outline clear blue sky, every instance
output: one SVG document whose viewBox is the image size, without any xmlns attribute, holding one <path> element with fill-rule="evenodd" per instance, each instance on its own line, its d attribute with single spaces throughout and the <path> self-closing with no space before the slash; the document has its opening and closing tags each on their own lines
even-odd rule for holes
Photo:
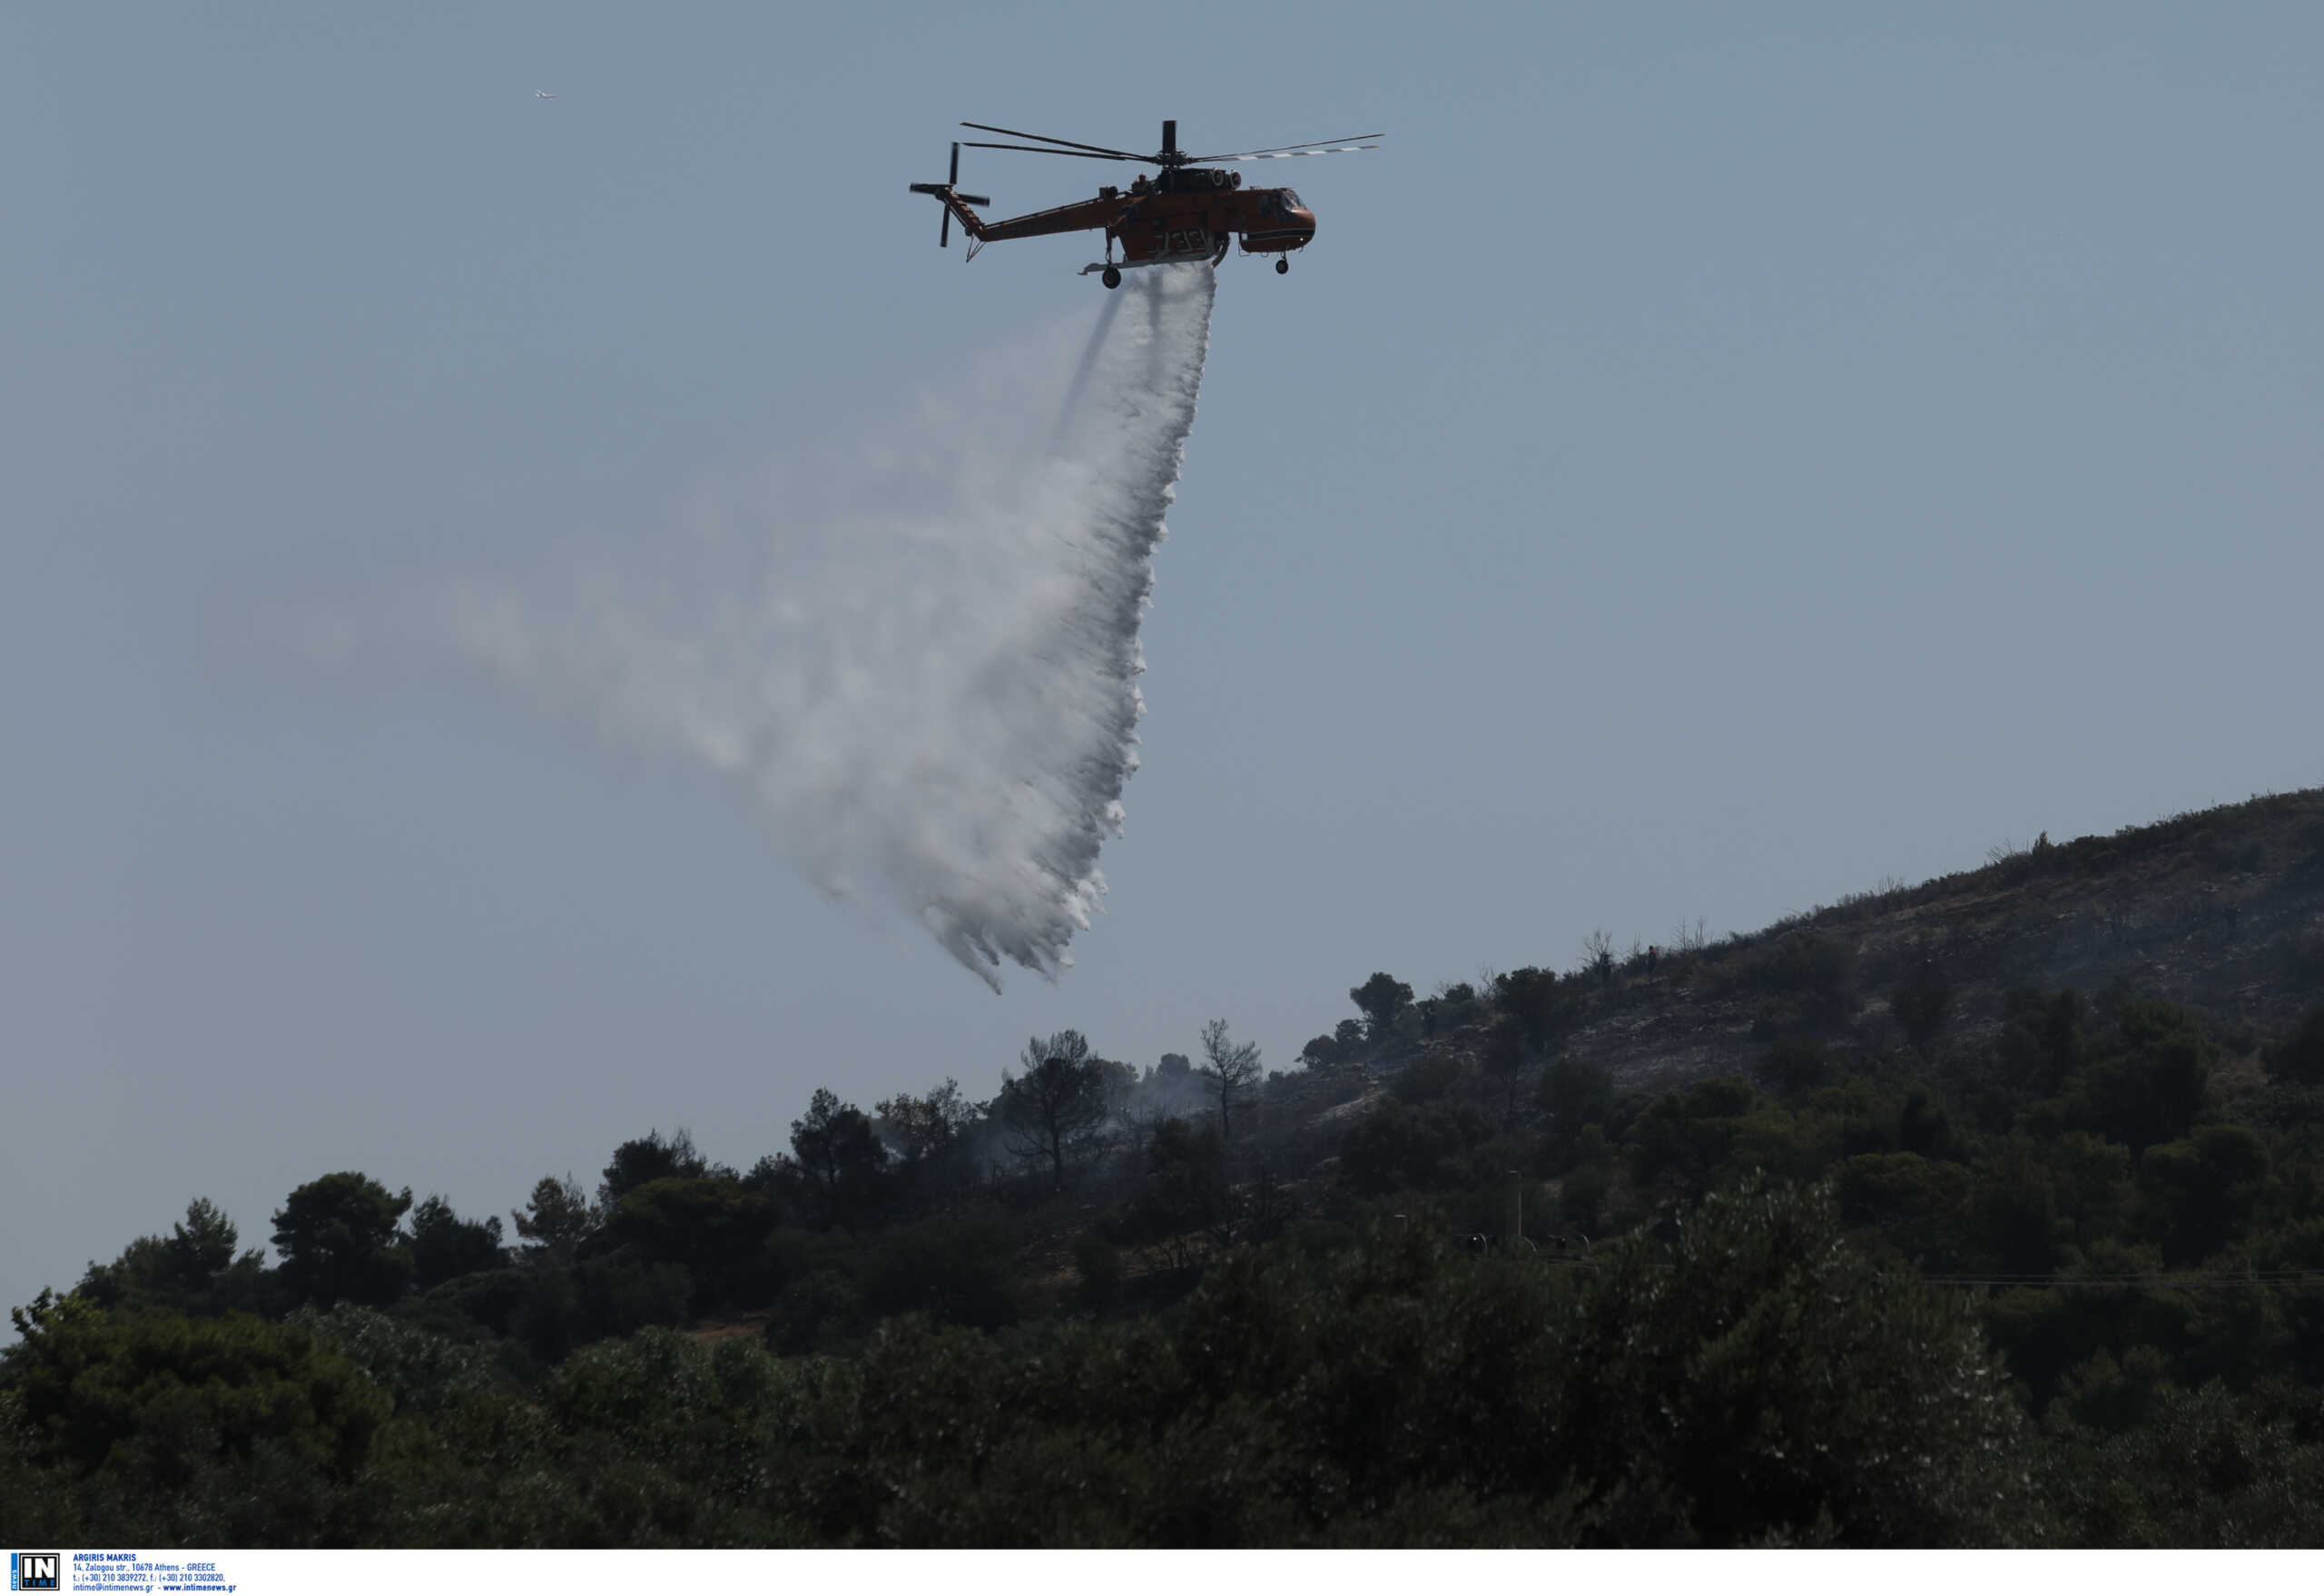
<svg viewBox="0 0 2324 1596">
<path fill-rule="evenodd" d="M 1222 1015 L 1284 1067 L 1376 968 L 1425 987 L 1493 964 L 1572 963 L 1591 927 L 1651 941 L 1696 915 L 1728 931 L 1874 883 L 1975 864 L 1994 842 L 2101 830 L 2319 781 L 2317 595 L 2324 590 L 2324 233 L 2313 174 L 2324 137 L 2324 14 L 2312 6 L 1024 6 L 565 5 L 14 7 L 0 18 L 0 126 L 13 180 L 0 215 L 0 983 L 9 1150 L 0 1167 L 0 1299 L 15 1304 L 212 1195 L 257 1243 L 292 1185 L 340 1167 L 504 1212 L 546 1171 L 594 1176 L 617 1140 L 677 1124 L 736 1164 L 776 1148 L 817 1083 L 862 1101 L 951 1076 L 986 1094 L 1028 1033 L 1077 1025 L 1107 1054 L 1147 1064 Z M 460 694 L 271 691 L 210 664 L 203 619 L 288 587 L 428 580 L 548 559 L 578 538 L 647 548 L 692 496 L 836 413 L 874 412 L 1099 294 L 1077 239 L 940 254 L 927 200 L 960 118 L 1142 146 L 1174 115 L 1190 145 L 1233 148 L 1386 130 L 1384 150 L 1295 165 L 1321 232 L 1287 278 L 1232 259 L 1222 274 L 1207 379 L 1146 637 L 1147 721 L 1105 914 L 1057 987 L 1019 973 L 996 999 L 911 925 L 825 901 L 724 790 Z M 974 153 L 963 181 L 1010 213 L 1086 193 L 1098 164 Z"/>
</svg>

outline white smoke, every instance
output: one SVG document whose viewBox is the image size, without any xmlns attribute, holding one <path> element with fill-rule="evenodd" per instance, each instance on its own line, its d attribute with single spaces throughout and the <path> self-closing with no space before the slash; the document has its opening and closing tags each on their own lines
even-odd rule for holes
<svg viewBox="0 0 2324 1596">
<path fill-rule="evenodd" d="M 980 357 L 967 376 L 872 428 L 784 453 L 747 489 L 718 495 L 682 528 L 551 580 L 463 584 L 427 606 L 422 629 L 521 698 L 696 761 L 744 787 L 782 847 L 826 891 L 892 899 L 996 990 L 1001 959 L 1054 977 L 1105 892 L 1099 846 L 1121 831 L 1123 783 L 1137 765 L 1138 629 L 1204 369 L 1215 278 L 1207 266 L 1143 271 L 1103 300 L 1093 330 L 1079 321 Z"/>
</svg>

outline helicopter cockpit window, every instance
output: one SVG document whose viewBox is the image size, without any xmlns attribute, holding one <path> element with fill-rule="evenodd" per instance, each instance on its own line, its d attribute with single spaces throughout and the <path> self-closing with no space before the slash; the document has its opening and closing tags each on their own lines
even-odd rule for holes
<svg viewBox="0 0 2324 1596">
<path fill-rule="evenodd" d="M 1287 188 L 1281 192 L 1282 204 L 1288 209 L 1305 209 L 1304 203 L 1295 191 Z"/>
</svg>

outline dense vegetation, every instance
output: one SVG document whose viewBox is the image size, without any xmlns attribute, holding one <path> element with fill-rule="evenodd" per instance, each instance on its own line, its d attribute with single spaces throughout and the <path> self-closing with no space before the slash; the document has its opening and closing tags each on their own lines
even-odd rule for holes
<svg viewBox="0 0 2324 1596">
<path fill-rule="evenodd" d="M 818 1090 L 782 1148 L 739 1170 L 658 1129 L 615 1149 L 596 1188 L 549 1177 L 500 1225 L 346 1171 L 301 1185 L 273 1216 L 271 1267 L 210 1203 L 14 1314 L 21 1340 L 0 1362 L 0 1502 L 17 1537 L 84 1544 L 2324 1544 L 2324 974 L 2311 911 L 2280 914 L 2266 999 L 2229 1013 L 2162 996 L 2132 968 L 2087 991 L 1934 938 L 1902 955 L 1863 928 L 1864 902 L 1748 937 L 1621 952 L 1597 936 L 1571 972 L 1523 968 L 1428 996 L 1382 972 L 1351 989 L 1354 1014 L 1275 1074 L 1221 1022 L 1146 1070 L 1104 1059 L 1075 1031 L 1036 1039 L 987 1102 L 945 1084 L 863 1108 Z M 1735 1005 L 1751 1052 L 1745 1071 L 1653 1080 L 1606 1069 L 1592 1039 L 1654 1023 L 1682 999 Z M 2260 813 L 2265 837 L 2204 866 L 2299 888 L 2324 880 L 2324 805 L 2305 795 Z M 1975 892 L 2017 893 L 2094 851 L 2043 843 L 1997 859 Z M 2159 846 L 2143 832 L 2108 844 L 2116 861 Z M 2222 829 L 2171 825 L 2216 851 Z"/>
</svg>

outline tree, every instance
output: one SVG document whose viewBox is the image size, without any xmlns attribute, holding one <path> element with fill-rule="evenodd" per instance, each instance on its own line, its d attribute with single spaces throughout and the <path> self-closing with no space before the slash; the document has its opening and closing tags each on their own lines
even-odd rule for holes
<svg viewBox="0 0 2324 1596">
<path fill-rule="evenodd" d="M 376 1305 L 399 1296 L 410 1281 L 413 1265 L 397 1225 L 413 1203 L 409 1187 L 397 1196 L 359 1172 L 341 1172 L 326 1176 L 294 1190 L 274 1217 L 273 1244 L 282 1256 L 281 1275 L 301 1298 L 327 1305 L 344 1299 Z"/>
<path fill-rule="evenodd" d="M 1140 1077 L 1135 1067 L 1124 1062 L 1098 1058 L 1091 1060 L 1099 1074 L 1102 1095 L 1107 1105 L 1108 1119 L 1125 1114 L 1128 1109 L 1141 1084 Z"/>
<path fill-rule="evenodd" d="M 1700 1197 L 1726 1164 L 1755 1100 L 1751 1087 L 1737 1077 L 1703 1079 L 1656 1098 L 1631 1126 L 1624 1146 L 1634 1182 L 1643 1188 L 1666 1172 L 1675 1173 L 1689 1197 Z"/>
<path fill-rule="evenodd" d="M 976 1115 L 976 1109 L 962 1095 L 957 1080 L 950 1078 L 921 1098 L 901 1093 L 876 1104 L 880 1128 L 897 1147 L 906 1176 L 923 1187 L 947 1183 L 954 1174 L 960 1145 Z"/>
<path fill-rule="evenodd" d="M 1350 990 L 1350 998 L 1365 1016 L 1368 1038 L 1375 1042 L 1391 1034 L 1397 1020 L 1413 1001 L 1413 988 L 1384 971 L 1374 973 L 1364 983 Z"/>
<path fill-rule="evenodd" d="M 1310 1068 L 1319 1069 L 1353 1060 L 1358 1057 L 1365 1039 L 1364 1022 L 1351 1019 L 1339 1021 L 1334 1032 L 1311 1039 L 1302 1049 L 1302 1062 Z"/>
<path fill-rule="evenodd" d="M 695 1148 L 688 1129 L 682 1128 L 665 1140 L 656 1128 L 650 1130 L 648 1136 L 620 1144 L 605 1171 L 598 1193 L 599 1207 L 609 1215 L 627 1192 L 652 1180 L 663 1178 L 700 1178 L 714 1172 Z"/>
<path fill-rule="evenodd" d="M 1526 1047 L 1543 1051 L 1553 1046 L 1571 1019 L 1568 998 L 1553 970 L 1527 967 L 1495 977 L 1492 994 L 1495 1007 L 1516 1029 Z"/>
<path fill-rule="evenodd" d="M 571 1262 L 580 1243 L 595 1230 L 600 1219 L 581 1187 L 569 1173 L 563 1180 L 545 1176 L 535 1187 L 525 1210 L 511 1212 L 517 1235 L 527 1244 L 522 1255 L 526 1261 L 556 1265 Z"/>
<path fill-rule="evenodd" d="M 172 1235 L 164 1246 L 172 1271 L 180 1282 L 190 1286 L 204 1286 L 235 1261 L 239 1232 L 231 1219 L 205 1197 L 196 1197 L 190 1202 L 184 1220 L 172 1226 Z"/>
<path fill-rule="evenodd" d="M 313 1472 L 343 1480 L 362 1469 L 393 1403 L 358 1366 L 302 1329 L 240 1314 L 194 1318 L 162 1311 L 109 1315 L 44 1295 L 30 1308 L 12 1313 L 24 1339 L 8 1361 L 24 1421 L 21 1435 L 39 1462 L 100 1477 L 113 1491 L 132 1499 L 173 1494 L 220 1464 L 251 1466 L 254 1453 L 270 1453 L 278 1474 Z"/>
<path fill-rule="evenodd" d="M 1231 1139 L 1231 1115 L 1234 1100 L 1252 1088 L 1261 1076 L 1260 1050 L 1256 1043 L 1233 1043 L 1226 1021 L 1221 1018 L 1206 1023 L 1201 1030 L 1201 1046 L 1205 1062 L 1197 1072 L 1218 1100 L 1222 1139 Z M 1410 998 L 1410 988 L 1402 988 L 1406 1002 Z"/>
<path fill-rule="evenodd" d="M 496 1215 L 482 1221 L 460 1219 L 443 1197 L 433 1194 L 413 1208 L 411 1222 L 412 1254 L 419 1285 L 423 1291 L 462 1276 L 500 1268 L 504 1262 L 501 1222 Z"/>
<path fill-rule="evenodd" d="M 1667 1250 L 1641 1232 L 1605 1262 L 1581 1292 L 1567 1355 L 1563 1427 L 1590 1443 L 1576 1454 L 1588 1498 L 1613 1542 L 1736 1545 L 1820 1533 L 1854 1545 L 2004 1544 L 2031 1528 L 2021 1414 L 1973 1318 L 1912 1276 L 1883 1272 L 1846 1244 L 1828 1191 L 1771 1187 L 1753 1182 L 1684 1215 Z"/>
<path fill-rule="evenodd" d="M 1045 1039 L 1030 1038 L 1021 1059 L 1022 1075 L 1005 1077 L 997 1108 L 1012 1153 L 1020 1158 L 1048 1160 L 1056 1187 L 1062 1189 L 1068 1160 L 1101 1128 L 1108 1115 L 1108 1076 L 1101 1061 L 1091 1059 L 1088 1042 L 1078 1030 L 1067 1030 Z"/>
<path fill-rule="evenodd" d="M 130 1243 L 112 1265 L 91 1264 L 75 1292 L 102 1306 L 161 1307 L 187 1313 L 212 1314 L 257 1305 L 264 1296 L 263 1256 L 255 1249 L 237 1256 L 238 1231 L 230 1218 L 206 1198 L 196 1197 L 168 1236 L 143 1236 Z"/>
<path fill-rule="evenodd" d="M 827 1089 L 815 1090 L 806 1115 L 790 1125 L 793 1155 L 828 1218 L 852 1228 L 877 1202 L 880 1179 L 887 1162 L 887 1151 L 868 1118 L 856 1105 L 842 1103 Z"/>
<path fill-rule="evenodd" d="M 683 1265 L 694 1289 L 695 1308 L 703 1311 L 728 1301 L 742 1301 L 753 1295 L 752 1274 L 773 1219 L 774 1207 L 767 1195 L 728 1177 L 663 1177 L 632 1190 L 607 1220 L 607 1237 L 614 1245 L 634 1246 L 646 1263 Z"/>
<path fill-rule="evenodd" d="M 2264 1142 L 2247 1127 L 2230 1125 L 2204 1126 L 2187 1139 L 2148 1148 L 2139 1164 L 2139 1182 L 2148 1200 L 2150 1226 L 2162 1244 L 2165 1262 L 2179 1266 L 2208 1258 L 2242 1236 L 2262 1196 L 2270 1161 Z"/>
<path fill-rule="evenodd" d="M 1973 1216 L 1971 1177 L 1960 1165 L 1929 1159 L 1913 1151 L 1861 1154 L 1840 1161 L 1831 1171 L 1835 1196 L 1841 1219 L 1851 1226 L 1876 1227 L 1886 1242 L 1925 1268 L 1957 1268 Z"/>
<path fill-rule="evenodd" d="M 2217 1051 L 2193 1012 L 2162 1000 L 2134 998 L 2124 1002 L 2117 1025 L 2120 1046 L 2087 1066 L 2080 1079 L 2097 1128 L 2136 1152 L 2154 1144 L 2185 1137 L 2208 1099 L 2211 1067 Z"/>
<path fill-rule="evenodd" d="M 1191 1232 L 1214 1230 L 1226 1220 L 1232 1199 L 1226 1172 L 1224 1142 L 1216 1128 L 1172 1118 L 1159 1123 L 1147 1149 L 1143 1176 L 1135 1197 L 1108 1221 L 1115 1240 L 1164 1245 L 1173 1267 L 1184 1267 L 1194 1256 L 1182 1239 Z"/>
<path fill-rule="evenodd" d="M 2088 1049 L 2085 1035 L 2086 1006 L 2080 993 L 2071 987 L 2046 998 L 2037 987 L 2014 986 L 2003 993 L 2003 1026 L 1998 1043 L 1998 1059 L 2008 1083 L 2043 1098 L 2055 1093 L 2084 1063 Z"/>
</svg>

